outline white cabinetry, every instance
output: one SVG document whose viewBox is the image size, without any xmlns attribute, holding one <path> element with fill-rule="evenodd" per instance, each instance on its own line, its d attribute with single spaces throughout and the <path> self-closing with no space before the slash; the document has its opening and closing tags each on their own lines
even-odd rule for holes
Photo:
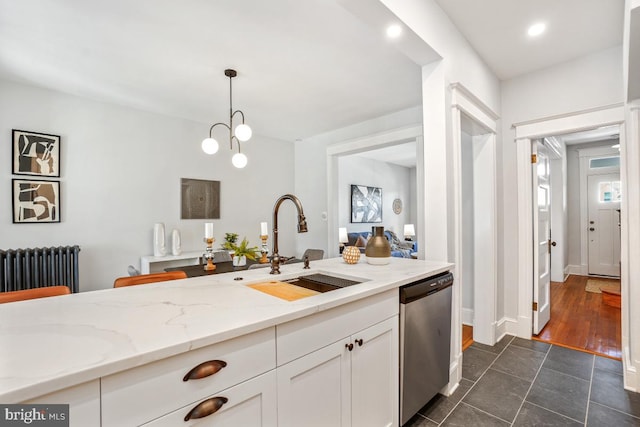
<svg viewBox="0 0 640 427">
<path fill-rule="evenodd" d="M 275 368 L 275 332 L 273 327 L 260 331 L 128 370 L 101 379 L 102 395 L 102 427 L 120 427 L 140 425 L 188 406 L 192 407 L 226 389 L 231 390 L 234 386 L 263 374 Z M 263 393 L 261 382 L 259 387 L 247 386 L 239 390 L 250 394 L 260 389 L 259 396 Z M 187 414 L 181 412 L 183 418 Z M 235 401 L 232 406 L 239 404 Z"/>
<path fill-rule="evenodd" d="M 399 401 L 398 368 L 399 353 L 398 342 L 398 308 L 397 289 L 282 325 L 277 327 L 278 369 L 278 423 L 279 427 L 308 426 L 397 426 Z"/>
<path fill-rule="evenodd" d="M 276 373 L 274 369 L 267 373 L 220 392 L 192 405 L 183 408 L 144 425 L 146 427 L 173 427 L 177 426 L 220 427 L 277 427 Z M 193 411 L 204 410 L 203 415 L 217 408 L 213 413 L 199 418 L 190 419 L 185 422 L 185 417 Z"/>
<path fill-rule="evenodd" d="M 71 387 L 30 400 L 23 403 L 40 404 L 69 404 L 69 427 L 100 427 L 100 384 L 99 380 L 94 380 L 86 383 Z"/>
</svg>

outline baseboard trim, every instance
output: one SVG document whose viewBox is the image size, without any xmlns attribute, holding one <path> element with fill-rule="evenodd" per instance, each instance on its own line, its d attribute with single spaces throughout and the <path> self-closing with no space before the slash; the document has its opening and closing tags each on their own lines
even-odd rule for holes
<svg viewBox="0 0 640 427">
<path fill-rule="evenodd" d="M 498 321 L 496 325 L 496 334 L 497 342 L 501 340 L 506 335 L 517 335 L 518 323 L 516 319 L 504 317 Z"/>
<path fill-rule="evenodd" d="M 588 275 L 588 266 L 586 265 L 568 265 L 565 269 L 565 276 L 571 275 L 571 274 L 584 276 Z"/>
<path fill-rule="evenodd" d="M 623 366 L 625 371 L 624 380 L 624 388 L 630 391 L 637 392 L 640 388 L 640 384 L 638 384 L 638 377 L 636 369 L 631 360 L 629 348 L 627 345 L 623 349 Z"/>
<path fill-rule="evenodd" d="M 462 352 L 457 355 L 455 359 L 450 365 L 450 372 L 449 376 L 450 380 L 448 384 L 443 387 L 440 391 L 440 393 L 447 397 L 453 394 L 458 387 L 460 382 L 462 378 L 462 359 L 463 355 Z"/>
</svg>

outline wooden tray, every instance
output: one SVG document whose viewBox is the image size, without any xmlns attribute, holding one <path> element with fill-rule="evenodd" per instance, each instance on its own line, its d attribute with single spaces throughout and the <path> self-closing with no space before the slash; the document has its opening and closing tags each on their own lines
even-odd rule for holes
<svg viewBox="0 0 640 427">
<path fill-rule="evenodd" d="M 319 292 L 288 283 L 276 281 L 272 281 L 266 282 L 248 285 L 247 286 L 270 295 L 287 301 L 294 301 L 303 298 L 319 294 Z"/>
</svg>

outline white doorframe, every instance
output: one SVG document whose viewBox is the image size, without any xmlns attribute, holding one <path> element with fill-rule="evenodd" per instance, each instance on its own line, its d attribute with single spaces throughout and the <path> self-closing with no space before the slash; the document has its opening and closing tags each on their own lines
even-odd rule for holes
<svg viewBox="0 0 640 427">
<path fill-rule="evenodd" d="M 592 129 L 600 127 L 626 123 L 620 130 L 621 156 L 621 177 L 624 194 L 622 205 L 622 241 L 621 254 L 622 266 L 621 277 L 622 309 L 622 344 L 625 388 L 635 391 L 640 389 L 639 377 L 636 372 L 636 366 L 640 366 L 640 340 L 630 338 L 640 336 L 640 311 L 630 312 L 629 308 L 631 300 L 637 301 L 640 296 L 640 287 L 630 288 L 629 283 L 640 283 L 640 268 L 636 265 L 630 265 L 629 259 L 640 260 L 640 188 L 637 184 L 640 179 L 640 104 L 630 105 L 627 109 L 621 104 L 513 125 L 516 134 L 515 141 L 517 145 L 518 212 L 518 317 L 517 336 L 527 339 L 531 338 L 532 313 L 531 309 L 533 277 L 532 264 L 533 237 L 531 233 L 532 221 L 532 203 L 530 169 L 531 139 Z M 634 186 L 628 187 L 627 182 L 634 182 Z"/>
<path fill-rule="evenodd" d="M 415 141 L 417 150 L 416 157 L 417 162 L 416 171 L 424 170 L 423 156 L 419 155 L 422 150 L 422 134 L 423 130 L 421 125 L 414 125 L 363 137 L 340 142 L 327 147 L 327 198 L 329 210 L 327 219 L 328 239 L 328 257 L 335 257 L 339 255 L 339 249 L 338 234 L 333 231 L 338 229 L 339 211 L 338 213 L 339 175 L 338 161 L 339 157 L 387 147 L 404 143 Z M 422 182 L 418 177 L 416 185 L 417 198 L 424 191 Z M 417 202 L 417 212 L 418 218 L 424 218 L 424 205 Z M 425 244 L 418 244 L 418 258 L 424 259 L 424 250 Z M 419 230 L 424 225 L 419 223 Z"/>
<path fill-rule="evenodd" d="M 461 114 L 465 114 L 486 131 L 486 137 L 482 138 L 482 146 L 474 146 L 474 204 L 476 212 L 474 220 L 477 224 L 474 228 L 475 252 L 482 252 L 482 264 L 478 263 L 474 274 L 477 278 L 474 282 L 474 340 L 489 345 L 495 344 L 498 335 L 496 316 L 497 276 L 497 239 L 496 216 L 497 209 L 496 192 L 496 133 L 498 116 L 461 84 L 455 83 L 450 86 L 452 94 L 452 136 L 454 207 L 454 260 L 456 267 L 456 278 L 458 285 L 454 290 L 453 303 L 462 307 L 462 284 L 464 279 L 461 267 L 463 261 L 462 240 L 462 172 L 461 165 L 462 143 Z M 462 314 L 460 309 L 459 317 L 454 320 L 453 329 L 462 329 Z M 457 356 L 462 357 L 461 345 L 456 348 Z"/>
</svg>

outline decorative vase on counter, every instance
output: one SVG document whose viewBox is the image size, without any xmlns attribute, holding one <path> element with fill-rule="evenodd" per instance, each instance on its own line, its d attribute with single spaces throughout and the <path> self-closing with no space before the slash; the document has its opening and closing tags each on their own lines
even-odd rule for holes
<svg viewBox="0 0 640 427">
<path fill-rule="evenodd" d="M 354 246 L 348 246 L 346 247 L 345 247 L 342 253 L 343 260 L 348 264 L 355 264 L 359 261 L 360 257 L 360 251 L 358 247 Z"/>
<path fill-rule="evenodd" d="M 172 234 L 172 254 L 175 256 L 179 255 L 182 253 L 181 244 L 181 238 L 180 233 L 178 229 L 173 229 Z"/>
<path fill-rule="evenodd" d="M 155 223 L 154 226 L 154 235 L 153 239 L 154 249 L 154 256 L 166 256 L 167 252 L 165 244 L 165 229 L 163 223 Z"/>
<path fill-rule="evenodd" d="M 246 256 L 244 255 L 237 255 L 232 258 L 232 265 L 235 266 L 245 266 L 246 264 Z"/>
<path fill-rule="evenodd" d="M 369 264 L 378 265 L 384 265 L 390 263 L 391 253 L 391 246 L 384 234 L 384 227 L 378 226 L 374 226 L 372 229 L 372 234 L 367 243 L 365 250 L 366 259 Z"/>
</svg>

